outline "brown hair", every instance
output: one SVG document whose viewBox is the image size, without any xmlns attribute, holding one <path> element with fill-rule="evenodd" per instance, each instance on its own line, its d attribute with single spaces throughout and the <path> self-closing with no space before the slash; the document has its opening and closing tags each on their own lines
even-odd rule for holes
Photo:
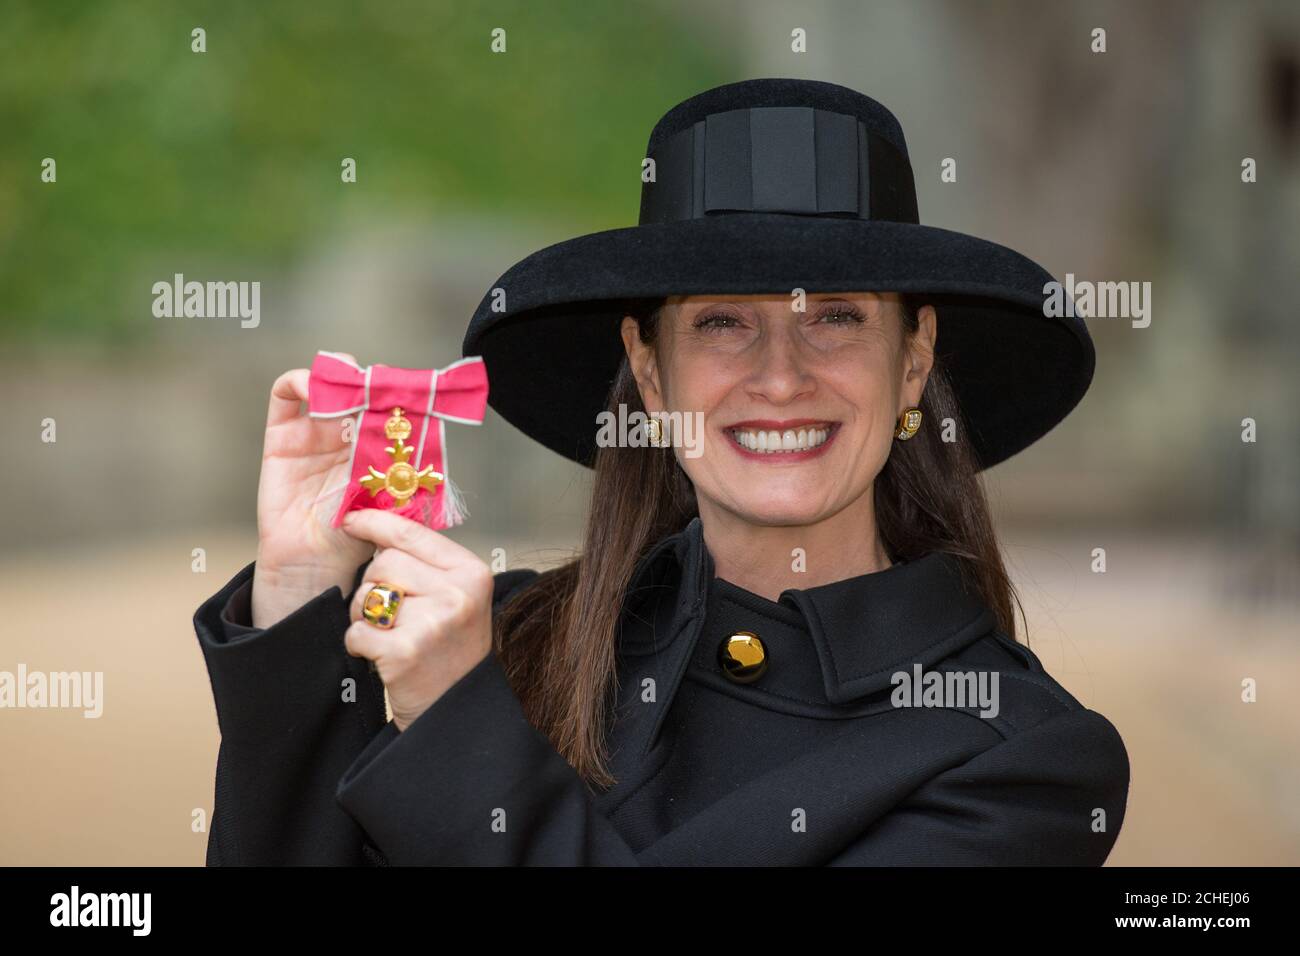
<svg viewBox="0 0 1300 956">
<path fill-rule="evenodd" d="M 586 781 L 602 788 L 615 782 L 607 769 L 606 733 L 615 685 L 615 647 L 624 594 L 638 559 L 658 540 L 683 528 L 697 513 L 694 490 L 671 449 L 600 447 L 595 454 L 592 497 L 581 554 L 575 560 L 541 574 L 493 616 L 494 642 L 511 685 L 519 696 L 527 717 Z M 966 441 L 942 442 L 938 429 L 945 418 L 964 423 L 950 381 L 936 356 L 920 405 L 925 425 L 910 441 L 896 442 L 874 485 L 876 518 L 882 541 L 892 560 L 909 560 L 935 550 L 956 556 L 967 587 L 991 609 L 1001 631 L 1014 640 L 1013 601 L 1019 604 L 1003 563 L 973 452 Z M 616 414 L 621 402 L 629 413 L 645 410 L 625 355 L 609 394 L 608 408 Z M 625 311 L 637 318 L 643 343 L 655 342 L 662 299 L 627 302 Z M 902 295 L 903 330 L 915 332 L 924 296 Z"/>
</svg>

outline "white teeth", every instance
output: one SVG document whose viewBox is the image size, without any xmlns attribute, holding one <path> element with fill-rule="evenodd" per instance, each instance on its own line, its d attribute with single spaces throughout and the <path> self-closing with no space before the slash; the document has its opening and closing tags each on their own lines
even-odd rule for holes
<svg viewBox="0 0 1300 956">
<path fill-rule="evenodd" d="M 742 429 L 732 429 L 731 433 L 739 444 L 752 451 L 763 453 L 777 453 L 808 450 L 824 443 L 829 436 L 830 428 L 814 428 L 802 427 L 797 429 L 788 429 L 783 432 Z"/>
</svg>

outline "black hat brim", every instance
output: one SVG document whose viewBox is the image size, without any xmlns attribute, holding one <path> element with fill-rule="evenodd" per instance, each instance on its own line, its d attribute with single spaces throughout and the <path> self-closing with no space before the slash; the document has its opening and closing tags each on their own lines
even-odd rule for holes
<svg viewBox="0 0 1300 956">
<path fill-rule="evenodd" d="M 538 250 L 507 270 L 480 303 L 463 340 L 463 355 L 482 355 L 489 377 L 489 404 L 510 423 L 556 453 L 590 467 L 594 459 L 598 421 L 625 350 L 619 330 L 627 300 L 693 294 L 788 294 L 797 287 L 810 292 L 884 291 L 934 293 L 938 322 L 936 350 L 952 379 L 980 468 L 991 467 L 1027 447 L 1060 422 L 1080 401 L 1094 376 L 1095 352 L 1085 324 L 1075 316 L 1048 317 L 1044 313 L 1044 287 L 1053 276 L 1021 253 L 977 237 L 927 225 L 774 213 L 737 213 L 615 229 L 581 236 Z M 504 293 L 505 311 L 492 311 L 500 289 Z"/>
</svg>

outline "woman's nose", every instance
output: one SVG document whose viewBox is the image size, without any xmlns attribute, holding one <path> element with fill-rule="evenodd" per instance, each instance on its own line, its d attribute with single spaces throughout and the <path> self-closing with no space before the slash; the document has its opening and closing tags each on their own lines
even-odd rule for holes
<svg viewBox="0 0 1300 956">
<path fill-rule="evenodd" d="M 805 353 L 797 336 L 787 329 L 763 335 L 753 355 L 754 364 L 747 386 L 751 395 L 762 397 L 775 404 L 786 404 L 813 391 L 815 381 L 810 356 Z"/>
</svg>

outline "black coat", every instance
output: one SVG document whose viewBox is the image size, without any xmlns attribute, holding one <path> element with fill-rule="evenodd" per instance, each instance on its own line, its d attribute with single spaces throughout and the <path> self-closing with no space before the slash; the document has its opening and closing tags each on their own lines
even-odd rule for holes
<svg viewBox="0 0 1300 956">
<path fill-rule="evenodd" d="M 952 558 L 936 553 L 871 574 L 817 587 L 786 590 L 775 603 L 715 577 L 698 518 L 644 555 L 629 587 L 618 650 L 619 694 L 609 736 L 614 787 L 592 791 L 526 719 L 495 654 L 490 654 L 403 732 L 386 720 L 382 686 L 365 661 L 345 653 L 348 599 L 334 586 L 264 632 L 248 626 L 252 563 L 198 609 L 194 623 L 211 678 L 222 737 L 207 863 L 222 864 L 462 864 L 649 865 L 1102 864 L 1122 827 L 1130 775 L 1121 736 L 1103 716 L 1085 708 L 1045 672 L 1033 652 L 998 633 L 991 612 L 962 589 Z M 998 708 L 896 706 L 894 675 L 915 675 L 928 672 L 997 676 Z M 769 666 L 753 684 L 736 683 L 719 663 L 719 644 L 740 629 L 760 635 Z M 497 604 L 537 573 L 519 569 L 497 575 Z"/>
</svg>

